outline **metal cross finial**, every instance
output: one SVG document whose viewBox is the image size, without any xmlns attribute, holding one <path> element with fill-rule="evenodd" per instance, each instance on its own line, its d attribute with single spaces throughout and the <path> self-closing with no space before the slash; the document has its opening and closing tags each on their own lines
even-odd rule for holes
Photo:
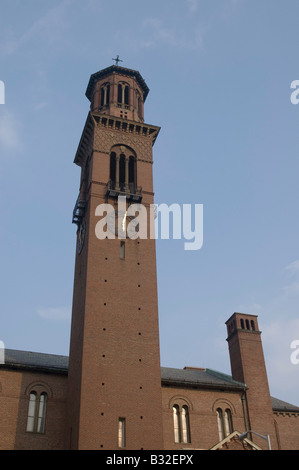
<svg viewBox="0 0 299 470">
<path fill-rule="evenodd" d="M 119 55 L 117 55 L 116 58 L 112 59 L 113 60 L 117 63 L 116 64 L 117 66 L 119 62 L 123 62 L 123 61 L 119 59 Z"/>
</svg>

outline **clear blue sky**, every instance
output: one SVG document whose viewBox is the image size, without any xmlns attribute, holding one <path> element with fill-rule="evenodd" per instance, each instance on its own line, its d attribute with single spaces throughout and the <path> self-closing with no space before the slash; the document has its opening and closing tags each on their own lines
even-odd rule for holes
<svg viewBox="0 0 299 470">
<path fill-rule="evenodd" d="M 89 107 L 85 92 L 90 75 L 113 64 L 112 58 L 119 54 L 125 67 L 139 70 L 150 89 L 145 108 L 145 122 L 162 127 L 154 149 L 155 203 L 204 204 L 204 244 L 200 251 L 184 251 L 183 241 L 157 241 L 157 256 L 161 355 L 162 365 L 181 368 L 186 365 L 212 368 L 230 374 L 225 322 L 234 311 L 258 314 L 272 395 L 299 406 L 299 365 L 291 364 L 290 342 L 299 339 L 299 222 L 298 218 L 299 174 L 299 107 L 290 103 L 291 81 L 299 79 L 298 40 L 299 0 L 152 0 L 148 2 L 133 0 L 2 0 L 0 16 L 0 79 L 5 83 L 5 104 L 0 104 L 1 278 L 1 319 L 0 338 L 7 347 L 58 354 L 68 354 L 75 251 L 75 226 L 71 223 L 73 207 L 78 193 L 80 171 L 73 161 Z"/>
</svg>

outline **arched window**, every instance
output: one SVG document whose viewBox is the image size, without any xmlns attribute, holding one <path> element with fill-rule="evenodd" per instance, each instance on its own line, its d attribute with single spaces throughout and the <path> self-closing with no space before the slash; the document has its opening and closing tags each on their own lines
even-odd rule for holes
<svg viewBox="0 0 299 470">
<path fill-rule="evenodd" d="M 185 443 L 189 443 L 190 441 L 190 434 L 189 417 L 189 413 L 188 408 L 185 404 L 182 408 L 181 413 L 182 433 L 182 442 Z"/>
<path fill-rule="evenodd" d="M 175 443 L 190 443 L 190 430 L 189 413 L 188 406 L 184 405 L 181 407 L 175 403 L 173 406 L 173 417 L 174 435 L 174 439 Z"/>
<path fill-rule="evenodd" d="M 218 427 L 219 439 L 220 441 L 224 439 L 226 437 L 233 432 L 232 418 L 231 411 L 231 410 L 227 408 L 224 413 L 222 409 L 221 408 L 217 408 L 216 412 L 217 416 L 217 423 Z"/>
<path fill-rule="evenodd" d="M 219 439 L 220 441 L 224 439 L 225 435 L 224 430 L 224 425 L 222 409 L 220 408 L 219 407 L 216 411 L 217 417 L 217 423 L 218 427 Z"/>
<path fill-rule="evenodd" d="M 101 97 L 100 106 L 107 106 L 110 102 L 110 85 L 109 83 L 105 83 L 101 88 Z"/>
<path fill-rule="evenodd" d="M 118 84 L 118 103 L 119 105 L 123 105 L 124 107 L 128 107 L 129 105 L 129 85 L 125 83 L 122 82 Z"/>
<path fill-rule="evenodd" d="M 132 155 L 133 151 L 128 148 L 124 146 L 115 146 L 110 154 L 110 185 L 112 189 L 118 190 L 122 192 L 126 192 L 132 194 L 136 194 L 137 186 L 137 172 L 136 157 Z"/>
<path fill-rule="evenodd" d="M 226 408 L 224 418 L 224 422 L 225 432 L 226 436 L 232 433 L 233 431 L 232 425 L 232 421 L 231 410 Z"/>
<path fill-rule="evenodd" d="M 180 434 L 180 422 L 179 411 L 179 407 L 178 405 L 174 405 L 173 408 L 173 415 L 174 433 L 174 441 L 177 443 L 179 443 L 181 439 Z"/>
<path fill-rule="evenodd" d="M 45 427 L 46 406 L 47 400 L 47 394 L 43 392 L 43 393 L 39 394 L 35 391 L 31 391 L 29 399 L 28 413 L 27 420 L 27 429 L 26 427 L 27 432 L 44 433 Z"/>
</svg>

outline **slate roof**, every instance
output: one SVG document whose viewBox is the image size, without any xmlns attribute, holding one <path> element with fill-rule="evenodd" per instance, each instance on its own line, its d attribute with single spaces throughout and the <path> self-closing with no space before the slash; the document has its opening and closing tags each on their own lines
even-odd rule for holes
<svg viewBox="0 0 299 470">
<path fill-rule="evenodd" d="M 246 389 L 246 384 L 236 381 L 230 376 L 214 370 L 209 369 L 193 368 L 177 369 L 175 368 L 161 367 L 161 379 L 162 385 L 186 387 L 211 388 L 241 391 Z M 67 356 L 9 349 L 5 349 L 5 353 L 4 364 L 0 364 L 0 368 L 2 367 L 48 373 L 62 374 L 67 375 L 69 358 Z M 273 397 L 271 397 L 273 411 L 286 412 L 295 412 L 299 413 L 299 407 L 293 405 Z"/>
<path fill-rule="evenodd" d="M 190 368 L 180 369 L 161 367 L 161 374 L 162 384 L 191 386 L 198 386 L 210 388 L 215 388 L 246 389 L 246 385 L 240 382 L 233 380 L 231 376 L 210 369 Z"/>
<path fill-rule="evenodd" d="M 286 412 L 299 412 L 299 407 L 296 406 L 283 401 L 273 397 L 271 397 L 273 411 Z"/>
<path fill-rule="evenodd" d="M 41 371 L 41 372 L 56 373 L 63 373 L 67 374 L 68 368 L 68 358 L 67 356 L 48 354 L 35 352 L 16 350 L 9 349 L 5 349 L 5 358 L 4 356 L 5 365 L 12 368 Z"/>
</svg>

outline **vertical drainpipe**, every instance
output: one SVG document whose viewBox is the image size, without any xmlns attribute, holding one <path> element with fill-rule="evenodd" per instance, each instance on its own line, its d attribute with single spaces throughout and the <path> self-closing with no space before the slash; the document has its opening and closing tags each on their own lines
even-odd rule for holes
<svg viewBox="0 0 299 470">
<path fill-rule="evenodd" d="M 244 389 L 244 391 L 241 397 L 243 412 L 244 417 L 244 421 L 245 431 L 249 431 L 251 429 L 250 424 L 250 422 L 248 410 L 248 405 L 246 395 L 246 389 Z"/>
</svg>

